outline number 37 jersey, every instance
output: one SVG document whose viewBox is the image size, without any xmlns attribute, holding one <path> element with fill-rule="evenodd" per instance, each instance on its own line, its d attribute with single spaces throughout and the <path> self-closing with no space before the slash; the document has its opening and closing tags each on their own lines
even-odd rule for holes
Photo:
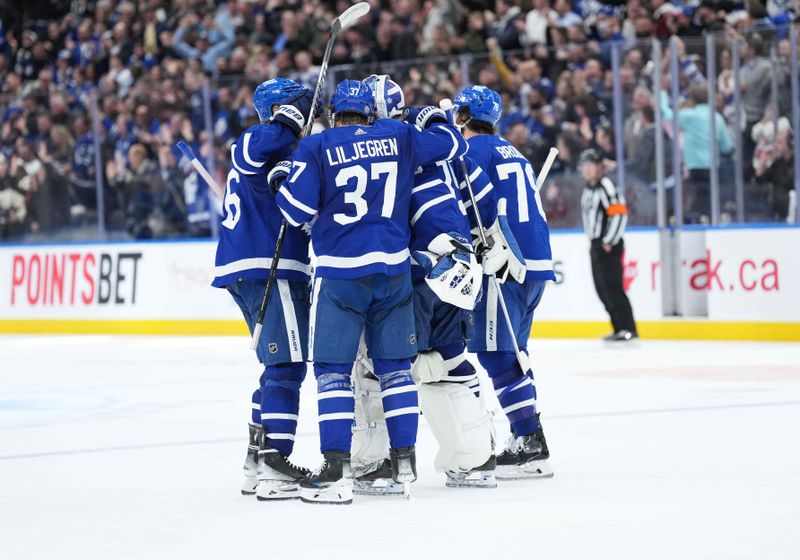
<svg viewBox="0 0 800 560">
<path fill-rule="evenodd" d="M 504 199 L 508 223 L 524 257 L 527 271 L 525 279 L 555 280 L 550 243 L 548 226 L 531 164 L 515 147 L 502 137 L 484 134 L 472 137 L 468 142 L 470 157 L 488 174 L 495 189 L 498 200 Z"/>
<path fill-rule="evenodd" d="M 464 154 L 468 148 L 462 136 L 449 125 L 435 125 L 426 130 L 397 120 L 381 119 L 368 126 L 347 126 L 330 129 L 320 134 L 303 139 L 298 146 L 291 172 L 279 189 L 277 201 L 289 223 L 295 226 L 315 220 L 310 234 L 316 259 L 315 275 L 322 277 L 350 279 L 380 273 L 396 276 L 409 270 L 410 206 L 415 173 L 418 167 L 441 160 L 451 160 Z"/>
<path fill-rule="evenodd" d="M 216 254 L 213 287 L 223 287 L 235 283 L 239 278 L 249 280 L 266 279 L 270 268 L 278 234 L 283 217 L 267 184 L 266 176 L 277 161 L 291 158 L 291 150 L 296 140 L 289 128 L 279 123 L 255 125 L 244 132 L 231 147 L 232 165 L 226 180 L 226 188 L 223 203 L 223 218 L 220 224 L 220 236 Z M 308 281 L 308 236 L 298 228 L 288 228 L 277 270 L 277 279 Z"/>
</svg>

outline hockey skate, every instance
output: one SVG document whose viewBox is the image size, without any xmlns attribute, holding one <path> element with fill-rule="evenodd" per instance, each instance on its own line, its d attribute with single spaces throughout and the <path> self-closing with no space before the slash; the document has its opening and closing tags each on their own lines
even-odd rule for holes
<svg viewBox="0 0 800 560">
<path fill-rule="evenodd" d="M 258 484 L 257 473 L 258 453 L 263 444 L 264 438 L 264 434 L 262 426 L 256 424 L 248 423 L 249 433 L 249 441 L 246 458 L 243 468 L 245 480 L 242 485 L 241 491 L 242 495 L 254 495 Z"/>
<path fill-rule="evenodd" d="M 505 450 L 497 458 L 496 479 L 501 480 L 507 480 L 537 478 L 550 478 L 554 476 L 553 470 L 549 464 L 549 451 L 541 424 L 534 434 L 517 437 L 512 435 L 507 442 Z"/>
<path fill-rule="evenodd" d="M 350 463 L 350 453 L 331 451 L 324 453 L 324 461 L 321 467 L 316 471 L 300 481 L 300 500 L 306 503 L 311 503 L 347 505 L 352 503 L 353 495 L 353 481 Z"/>
<path fill-rule="evenodd" d="M 357 495 L 386 496 L 391 496 L 404 495 L 404 489 L 403 484 L 398 483 L 393 480 L 391 466 L 391 462 L 388 458 L 381 461 L 365 465 L 357 469 L 353 468 L 354 480 L 353 492 Z"/>
<path fill-rule="evenodd" d="M 460 487 L 475 488 L 497 488 L 497 483 L 495 473 L 497 462 L 497 458 L 493 455 L 483 464 L 467 471 L 446 471 L 446 486 L 454 488 Z"/>
<path fill-rule="evenodd" d="M 266 448 L 259 451 L 258 456 L 258 467 L 256 497 L 260 501 L 297 499 L 300 495 L 298 484 L 300 480 L 310 474 L 309 469 L 296 466 L 276 450 L 270 448 Z"/>
<path fill-rule="evenodd" d="M 395 448 L 390 448 L 390 458 L 392 477 L 393 481 L 402 485 L 403 489 L 403 493 L 406 498 L 410 498 L 410 484 L 417 480 L 415 449 L 414 445 L 409 447 Z"/>
</svg>

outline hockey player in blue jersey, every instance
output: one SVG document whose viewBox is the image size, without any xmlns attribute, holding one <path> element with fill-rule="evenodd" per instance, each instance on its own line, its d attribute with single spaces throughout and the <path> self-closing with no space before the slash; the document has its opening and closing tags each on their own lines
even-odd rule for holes
<svg viewBox="0 0 800 560">
<path fill-rule="evenodd" d="M 482 272 L 476 261 L 470 242 L 470 228 L 456 178 L 447 160 L 420 167 L 415 174 L 410 217 L 413 285 L 418 354 L 411 370 L 418 384 L 421 407 L 439 445 L 435 463 L 436 470 L 446 472 L 448 486 L 497 486 L 492 472 L 494 468 L 493 443 L 490 417 L 479 395 L 479 382 L 475 371 L 465 356 L 466 337 L 471 325 L 471 311 L 479 294 Z M 387 460 L 383 460 L 385 434 L 379 406 L 369 401 L 376 396 L 369 360 L 360 360 L 353 376 L 359 385 L 353 446 L 357 493 L 374 494 L 395 494 L 398 490 L 391 482 L 391 474 Z M 404 109 L 402 88 L 387 76 L 369 76 L 365 82 L 373 92 L 377 118 L 403 118 L 423 128 L 439 122 L 447 123 L 447 116 L 441 109 L 430 107 Z M 492 214 L 483 218 L 493 220 L 496 214 L 496 202 L 487 176 L 473 165 L 474 181 L 481 186 L 481 209 Z"/>
<path fill-rule="evenodd" d="M 317 261 L 312 297 L 310 346 L 317 380 L 321 447 L 325 460 L 323 467 L 301 482 L 301 499 L 308 502 L 351 503 L 353 483 L 350 472 L 351 431 L 354 418 L 354 399 L 350 378 L 362 330 L 379 380 L 390 445 L 390 458 L 395 482 L 407 484 L 416 479 L 414 450 L 418 420 L 418 397 L 410 370 L 410 360 L 416 353 L 409 245 L 410 238 L 409 213 L 414 172 L 421 165 L 459 157 L 466 152 L 466 142 L 451 125 L 439 124 L 426 129 L 389 119 L 373 120 L 373 101 L 370 89 L 361 82 L 346 80 L 338 84 L 331 101 L 333 128 L 300 141 L 288 177 L 279 184 L 277 201 L 290 225 L 314 222 L 310 233 Z"/>
<path fill-rule="evenodd" d="M 267 175 L 275 163 L 290 156 L 311 107 L 312 92 L 290 80 L 278 78 L 260 84 L 254 94 L 254 106 L 262 123 L 248 128 L 231 147 L 232 166 L 227 178 L 213 286 L 227 289 L 241 310 L 251 332 L 256 321 L 282 217 L 267 183 Z M 308 236 L 300 230 L 292 228 L 287 233 L 277 271 L 277 284 L 267 308 L 264 327 L 257 350 L 257 358 L 265 366 L 257 390 L 253 393 L 249 443 L 242 494 L 256 494 L 260 500 L 298 498 L 297 480 L 309 472 L 291 465 L 287 458 L 292 451 L 298 415 L 300 385 L 305 377 L 309 306 L 309 277 Z"/>
<path fill-rule="evenodd" d="M 549 232 L 531 164 L 522 154 L 507 141 L 496 134 L 495 126 L 502 113 L 502 103 L 498 93 L 484 86 L 473 86 L 463 90 L 454 101 L 455 120 L 470 145 L 469 154 L 479 166 L 487 172 L 498 195 L 498 218 L 486 232 L 489 245 L 497 245 L 496 240 L 507 239 L 516 258 L 510 258 L 498 272 L 493 265 L 486 272 L 498 274 L 503 282 L 500 286 L 514 327 L 514 336 L 510 335 L 501 312 L 494 283 L 484 280 L 484 296 L 475 310 L 475 332 L 468 344 L 469 351 L 476 353 L 479 361 L 491 378 L 500 403 L 510 422 L 512 435 L 504 451 L 497 458 L 497 478 L 528 478 L 553 476 L 548 462 L 549 452 L 536 409 L 536 391 L 530 364 L 521 366 L 515 352 L 519 348 L 524 359 L 529 360 L 526 349 L 535 310 L 542 297 L 546 281 L 555 279 L 549 240 Z M 477 247 L 479 253 L 484 252 L 484 267 L 492 261 L 495 248 Z"/>
</svg>

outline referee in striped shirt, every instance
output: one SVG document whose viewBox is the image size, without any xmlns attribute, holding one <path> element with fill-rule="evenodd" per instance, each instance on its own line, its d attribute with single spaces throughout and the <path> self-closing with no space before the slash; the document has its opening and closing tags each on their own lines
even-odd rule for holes
<svg viewBox="0 0 800 560">
<path fill-rule="evenodd" d="M 581 154 L 578 162 L 580 173 L 587 183 L 581 198 L 582 217 L 584 229 L 591 242 L 590 252 L 593 278 L 597 293 L 610 316 L 614 332 L 603 339 L 609 341 L 628 341 L 638 337 L 631 306 L 623 287 L 623 264 L 624 242 L 622 238 L 627 221 L 627 209 L 624 199 L 611 179 L 606 176 L 603 166 L 602 157 L 596 149 L 588 149 Z"/>
</svg>

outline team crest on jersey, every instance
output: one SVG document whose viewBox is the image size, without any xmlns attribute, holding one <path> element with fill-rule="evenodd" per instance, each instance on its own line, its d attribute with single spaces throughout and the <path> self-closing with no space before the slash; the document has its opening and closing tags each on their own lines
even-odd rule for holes
<svg viewBox="0 0 800 560">
<path fill-rule="evenodd" d="M 354 135 L 360 135 L 367 134 L 365 133 L 367 132 L 360 128 L 359 128 L 355 131 Z"/>
<path fill-rule="evenodd" d="M 270 342 L 268 346 L 268 349 L 271 354 L 275 354 L 278 350 L 278 346 L 276 342 Z"/>
</svg>

